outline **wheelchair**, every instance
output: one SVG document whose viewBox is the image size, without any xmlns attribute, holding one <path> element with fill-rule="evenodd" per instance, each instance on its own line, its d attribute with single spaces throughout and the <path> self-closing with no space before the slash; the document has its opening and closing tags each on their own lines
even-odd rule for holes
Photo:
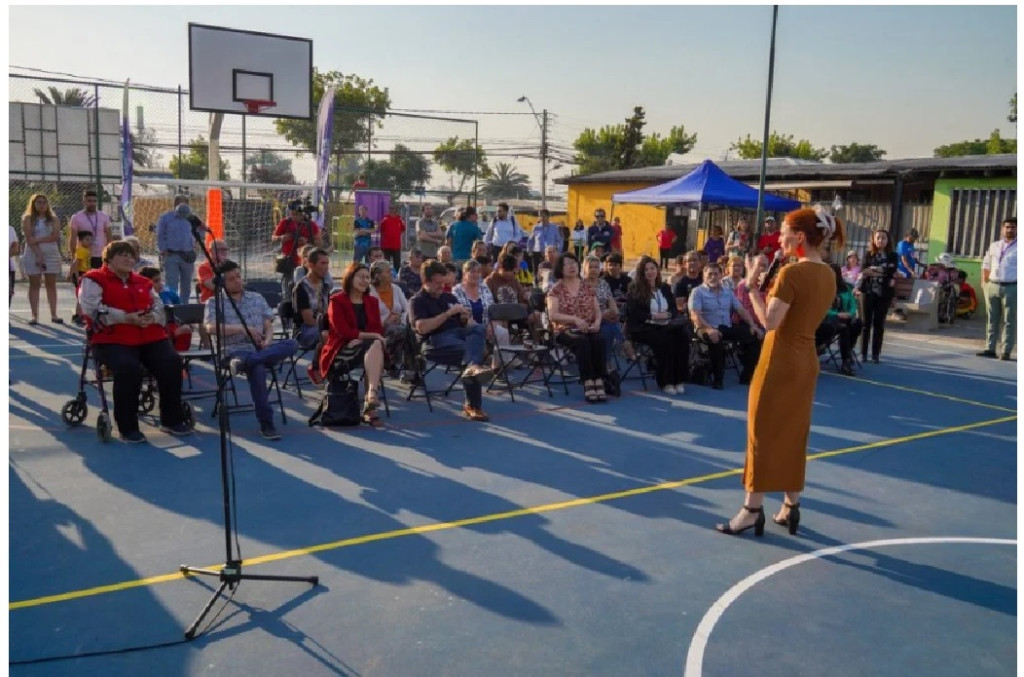
<svg viewBox="0 0 1024 677">
<path fill-rule="evenodd" d="M 104 443 L 109 442 L 112 437 L 112 421 L 103 384 L 113 379 L 113 375 L 97 359 L 92 347 L 92 337 L 95 332 L 91 327 L 86 329 L 86 339 L 83 350 L 83 358 L 78 380 L 78 391 L 75 397 L 64 404 L 61 411 L 61 419 L 71 429 L 83 424 L 88 414 L 87 388 L 95 388 L 98 393 L 100 402 L 100 411 L 96 423 L 96 432 L 99 440 Z M 154 377 L 146 372 L 143 377 L 138 409 L 140 415 L 150 414 L 156 406 L 157 389 Z M 183 403 L 183 422 L 192 429 L 195 425 L 195 413 L 190 403 L 186 401 Z M 90 365 L 93 371 L 90 376 Z"/>
</svg>

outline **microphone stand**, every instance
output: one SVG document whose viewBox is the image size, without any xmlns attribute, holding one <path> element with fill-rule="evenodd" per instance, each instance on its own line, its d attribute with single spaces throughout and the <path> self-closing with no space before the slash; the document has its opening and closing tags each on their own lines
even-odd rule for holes
<svg viewBox="0 0 1024 677">
<path fill-rule="evenodd" d="M 179 570 L 184 576 L 199 575 L 218 577 L 220 585 L 195 619 L 184 632 L 186 640 L 194 639 L 199 626 L 219 598 L 229 589 L 233 595 L 238 585 L 244 580 L 303 582 L 316 586 L 319 582 L 318 576 L 303 577 L 243 574 L 240 549 L 232 545 L 233 522 L 232 507 L 234 501 L 233 482 L 229 482 L 229 467 L 234 468 L 228 441 L 230 430 L 230 422 L 225 399 L 226 376 L 220 367 L 221 353 L 224 343 L 224 298 L 230 303 L 253 345 L 254 349 L 258 349 L 234 300 L 224 292 L 222 274 L 207 248 L 202 234 L 205 229 L 198 217 L 191 216 L 189 220 L 192 226 L 192 233 L 214 273 L 215 336 L 216 346 L 214 361 L 217 386 L 216 406 L 219 416 L 221 476 L 223 499 L 226 557 L 222 568 L 217 570 L 181 565 Z"/>
</svg>

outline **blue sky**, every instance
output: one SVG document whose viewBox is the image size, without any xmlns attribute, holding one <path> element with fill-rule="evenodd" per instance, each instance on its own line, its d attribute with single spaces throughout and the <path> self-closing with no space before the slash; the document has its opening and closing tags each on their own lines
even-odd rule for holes
<svg viewBox="0 0 1024 677">
<path fill-rule="evenodd" d="M 10 7 L 10 64 L 162 86 L 188 85 L 186 24 L 190 21 L 312 38 L 316 67 L 358 74 L 389 88 L 395 108 L 525 112 L 529 109 L 515 101 L 522 94 L 557 115 L 552 127 L 553 141 L 568 146 L 584 126 L 621 122 L 637 104 L 647 109 L 648 131 L 664 132 L 677 123 L 698 134 L 698 146 L 688 159 L 721 158 L 734 140 L 749 133 L 758 138 L 762 132 L 771 7 L 616 7 L 612 6 L 524 7 L 123 7 Z M 852 142 L 873 143 L 887 150 L 889 158 L 929 156 L 937 145 L 987 135 L 994 129 L 1015 138 L 1016 128 L 1006 120 L 1009 99 L 1016 89 L 1017 7 L 847 7 L 783 6 L 779 15 L 772 128 L 824 147 Z M 480 116 L 480 136 L 487 142 L 539 142 L 539 131 L 530 116 Z M 522 158 L 514 161 L 525 173 L 536 174 L 538 161 Z M 45 36 L 47 48 L 39 50 L 40 36 Z"/>
</svg>

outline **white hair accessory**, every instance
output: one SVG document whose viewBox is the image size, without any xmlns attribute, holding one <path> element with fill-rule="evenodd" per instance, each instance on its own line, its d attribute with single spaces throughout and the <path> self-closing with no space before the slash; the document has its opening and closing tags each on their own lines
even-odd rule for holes
<svg viewBox="0 0 1024 677">
<path fill-rule="evenodd" d="M 836 226 L 835 218 L 819 205 L 814 206 L 817 218 L 817 227 L 826 231 L 827 238 L 831 238 L 835 234 Z"/>
</svg>

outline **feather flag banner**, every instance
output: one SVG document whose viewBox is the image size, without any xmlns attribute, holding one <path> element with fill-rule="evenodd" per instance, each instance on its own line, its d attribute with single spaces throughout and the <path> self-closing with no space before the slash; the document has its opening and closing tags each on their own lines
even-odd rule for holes
<svg viewBox="0 0 1024 677">
<path fill-rule="evenodd" d="M 123 227 L 123 236 L 133 235 L 132 212 L 133 155 L 132 141 L 129 120 L 129 81 L 126 81 L 123 96 L 121 134 L 122 132 L 122 155 L 121 159 L 122 177 L 121 195 L 119 206 L 119 212 Z"/>
<path fill-rule="evenodd" d="M 325 91 L 318 110 L 317 131 L 317 174 L 313 202 L 318 208 L 316 219 L 319 227 L 322 232 L 325 222 L 326 205 L 328 198 L 329 166 L 331 151 L 333 128 L 333 117 L 336 87 L 330 87 Z"/>
</svg>

